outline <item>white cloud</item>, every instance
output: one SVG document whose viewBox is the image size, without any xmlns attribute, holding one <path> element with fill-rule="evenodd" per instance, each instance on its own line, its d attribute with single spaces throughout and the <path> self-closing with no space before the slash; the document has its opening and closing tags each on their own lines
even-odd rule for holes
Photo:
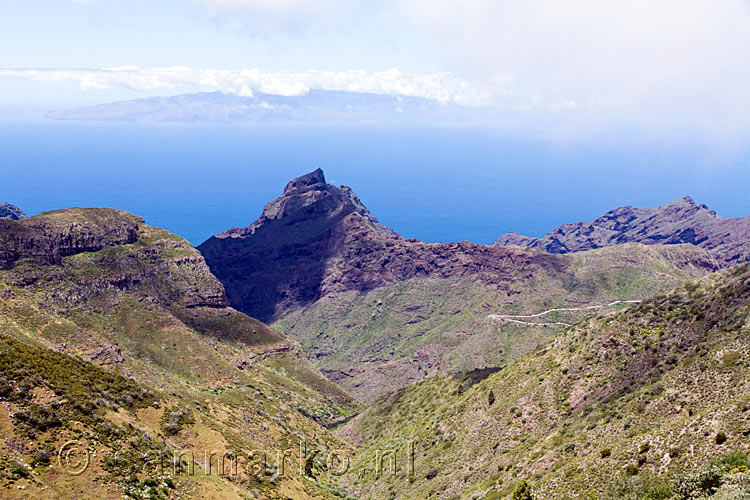
<svg viewBox="0 0 750 500">
<path fill-rule="evenodd" d="M 750 121 L 750 4 L 747 0 L 485 0 L 464 1 L 447 0 L 402 0 L 398 10 L 429 36 L 452 61 L 452 70 L 463 77 L 489 82 L 498 77 L 511 82 L 510 91 L 498 102 L 514 109 L 565 109 L 574 117 L 607 126 L 644 127 L 691 127 L 719 129 L 747 128 Z"/>
<path fill-rule="evenodd" d="M 684 129 L 721 134 L 747 133 L 750 127 L 750 0 L 429 0 L 380 0 L 376 2 L 332 0 L 199 0 L 220 15 L 250 16 L 257 26 L 308 31 L 328 26 L 338 18 L 356 24 L 374 15 L 384 27 L 406 24 L 432 41 L 432 50 L 424 57 L 439 61 L 466 82 L 471 81 L 497 104 L 499 120 L 520 120 L 525 127 L 554 127 L 647 130 Z"/>
<path fill-rule="evenodd" d="M 160 68 L 142 68 L 127 66 L 101 69 L 54 69 L 0 68 L 0 77 L 21 78 L 44 83 L 76 82 L 85 90 L 119 87 L 148 92 L 161 91 L 192 90 L 215 91 L 248 96 L 256 92 L 283 95 L 303 95 L 311 89 L 334 90 L 365 93 L 377 93 L 419 97 L 467 105 L 483 104 L 491 97 L 481 86 L 472 84 L 448 73 L 442 73 L 423 75 L 403 73 L 396 69 L 380 72 L 370 73 L 360 70 L 339 72 L 310 70 L 301 72 L 263 72 L 257 69 L 229 70 L 199 69 L 180 66 Z"/>
</svg>

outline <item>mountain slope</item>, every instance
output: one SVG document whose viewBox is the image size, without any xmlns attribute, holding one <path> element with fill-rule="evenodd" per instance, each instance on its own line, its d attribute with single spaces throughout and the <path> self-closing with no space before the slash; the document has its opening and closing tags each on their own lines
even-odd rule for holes
<svg viewBox="0 0 750 500">
<path fill-rule="evenodd" d="M 558 261 L 560 269 L 553 272 L 524 262 L 514 269 L 510 263 L 508 274 L 497 279 L 496 283 L 484 283 L 471 276 L 452 278 L 413 278 L 366 292 L 352 291 L 329 293 L 311 305 L 288 313 L 273 323 L 275 327 L 299 340 L 304 350 L 325 375 L 362 400 L 367 401 L 433 374 L 502 366 L 541 345 L 563 327 L 553 322 L 573 324 L 598 311 L 592 310 L 554 313 L 531 324 L 521 324 L 487 318 L 492 313 L 513 314 L 536 313 L 550 308 L 601 305 L 617 300 L 639 299 L 664 290 L 714 269 L 711 260 L 699 249 L 689 246 L 668 248 L 630 244 L 568 256 Z"/>
<path fill-rule="evenodd" d="M 750 260 L 750 217 L 726 219 L 719 216 L 704 205 L 697 205 L 692 198 L 687 196 L 653 209 L 623 207 L 610 211 L 592 222 L 566 224 L 537 239 L 511 233 L 502 236 L 494 242 L 495 247 L 511 245 L 543 249 L 548 252 L 558 254 L 586 250 L 630 242 L 638 242 L 646 244 L 671 244 L 690 243 L 709 250 L 723 265 L 727 266 Z"/>
<path fill-rule="evenodd" d="M 465 377 L 433 377 L 386 397 L 345 426 L 340 433 L 361 444 L 352 475 L 347 476 L 349 490 L 360 499 L 389 498 L 507 498 L 522 480 L 527 480 L 536 499 L 593 498 L 697 498 L 713 494 L 719 487 L 736 492 L 719 498 L 745 498 L 750 492 L 750 479 L 741 473 L 747 469 L 750 427 L 750 342 L 750 265 L 745 264 L 695 280 L 622 311 L 591 318 L 555 337 L 553 341 L 495 373 L 475 373 Z M 400 450 L 395 474 L 388 460 L 378 476 L 374 463 L 383 450 Z M 409 470 L 409 442 L 413 442 L 413 473 Z"/>
<path fill-rule="evenodd" d="M 326 375 L 365 401 L 433 374 L 450 370 L 498 366 L 536 347 L 557 329 L 548 327 L 501 324 L 487 319 L 488 314 L 536 312 L 548 308 L 608 303 L 618 299 L 636 299 L 668 289 L 684 280 L 717 269 L 709 253 L 690 245 L 650 248 L 638 244 L 573 256 L 553 255 L 534 249 L 504 248 L 468 243 L 426 243 L 402 237 L 378 223 L 349 188 L 327 184 L 321 170 L 316 171 L 291 181 L 279 198 L 267 204 L 260 218 L 245 229 L 233 228 L 212 238 L 198 247 L 214 274 L 223 282 L 232 306 L 270 323 L 301 342 L 306 352 Z M 585 317 L 581 314 L 572 314 L 569 322 Z"/>
<path fill-rule="evenodd" d="M 295 471 L 280 476 L 271 468 L 255 470 L 247 453 L 256 450 L 275 456 L 278 449 L 304 442 L 313 449 L 347 448 L 323 427 L 347 417 L 358 408 L 347 394 L 319 374 L 292 339 L 229 307 L 222 285 L 211 274 L 202 257 L 188 242 L 166 231 L 145 225 L 139 217 L 112 209 L 71 209 L 45 213 L 23 220 L 0 219 L 0 320 L 3 392 L 7 402 L 0 406 L 0 425 L 5 442 L 0 447 L 19 473 L 6 478 L 4 499 L 16 491 L 20 497 L 120 498 L 123 494 L 138 497 L 138 491 L 153 490 L 156 497 L 269 498 L 330 498 L 329 491 Z M 131 476 L 130 467 L 145 467 L 139 453 L 171 453 L 176 450 L 196 457 L 230 451 L 245 462 L 231 475 L 166 473 L 154 469 Z M 69 477 L 33 457 L 54 452 L 71 436 L 92 446 L 91 467 L 82 474 Z M 90 381 L 72 380 L 75 373 L 88 374 Z M 117 461 L 118 455 L 128 457 L 125 464 Z M 72 383 L 61 383 L 61 374 Z M 318 471 L 320 462 L 309 465 Z M 22 359 L 20 366 L 9 361 Z"/>
</svg>

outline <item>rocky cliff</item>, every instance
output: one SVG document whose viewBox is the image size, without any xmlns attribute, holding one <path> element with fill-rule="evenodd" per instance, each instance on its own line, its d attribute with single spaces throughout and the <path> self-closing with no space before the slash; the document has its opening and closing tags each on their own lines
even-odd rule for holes
<svg viewBox="0 0 750 500">
<path fill-rule="evenodd" d="M 539 238 L 531 238 L 514 233 L 503 235 L 494 242 L 495 247 L 511 245 L 534 248 L 557 254 L 580 251 L 632 242 L 637 242 L 649 245 L 689 243 L 707 249 L 725 266 L 747 261 L 750 257 L 750 217 L 729 219 L 721 217 L 704 205 L 697 204 L 692 198 L 686 196 L 654 209 L 636 208 L 628 206 L 615 209 L 592 221 L 564 225 Z"/>
<path fill-rule="evenodd" d="M 18 259 L 27 258 L 43 265 L 61 264 L 63 257 L 79 253 L 97 251 L 109 246 L 133 243 L 137 240 L 139 224 L 143 222 L 141 218 L 121 211 L 102 209 L 72 209 L 44 213 L 32 218 L 17 220 L 10 218 L 0 219 L 0 269 L 10 269 Z M 79 216 L 85 213 L 84 217 Z"/>
</svg>

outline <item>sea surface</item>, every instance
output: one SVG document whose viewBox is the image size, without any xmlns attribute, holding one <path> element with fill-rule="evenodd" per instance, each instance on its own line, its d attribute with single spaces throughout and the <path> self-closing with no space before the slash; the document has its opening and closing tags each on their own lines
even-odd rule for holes
<svg viewBox="0 0 750 500">
<path fill-rule="evenodd" d="M 0 200 L 17 204 L 30 215 L 57 208 L 107 206 L 142 214 L 147 223 L 167 228 L 196 244 L 229 227 L 248 225 L 260 215 L 264 204 L 278 196 L 289 179 L 321 167 L 330 183 L 350 185 L 375 217 L 404 236 L 429 241 L 470 241 L 487 244 L 509 230 L 536 237 L 563 223 L 590 220 L 621 205 L 654 207 L 688 194 L 726 217 L 750 216 L 750 153 L 736 150 L 729 152 L 683 142 L 608 140 L 568 142 L 524 139 L 491 129 L 414 126 L 304 125 L 128 124 L 18 119 L 0 121 Z"/>
</svg>

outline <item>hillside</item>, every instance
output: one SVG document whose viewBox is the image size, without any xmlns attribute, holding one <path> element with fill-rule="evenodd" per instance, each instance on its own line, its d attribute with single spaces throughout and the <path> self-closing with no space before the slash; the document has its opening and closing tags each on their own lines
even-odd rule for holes
<svg viewBox="0 0 750 500">
<path fill-rule="evenodd" d="M 750 217 L 730 219 L 721 217 L 704 205 L 699 205 L 691 198 L 687 196 L 653 209 L 636 208 L 629 206 L 618 208 L 607 213 L 592 222 L 566 224 L 549 232 L 541 238 L 531 238 L 513 233 L 503 235 L 494 242 L 494 246 L 506 246 L 510 245 L 542 249 L 548 252 L 558 254 L 581 251 L 632 242 L 637 242 L 649 245 L 658 244 L 693 244 L 710 251 L 722 265 L 728 266 L 750 260 Z"/>
<path fill-rule="evenodd" d="M 657 248 L 635 244 L 576 255 L 553 255 L 534 249 L 494 247 L 467 242 L 429 243 L 403 238 L 377 221 L 349 187 L 328 185 L 321 169 L 289 182 L 281 196 L 266 205 L 260 218 L 247 227 L 231 229 L 212 238 L 198 247 L 214 274 L 223 282 L 231 305 L 265 321 L 301 342 L 306 353 L 326 375 L 364 402 L 432 374 L 502 365 L 542 344 L 558 328 L 542 326 L 525 326 L 488 320 L 491 313 L 532 313 L 553 307 L 580 306 L 646 297 L 718 268 L 708 252 L 688 244 Z M 571 323 L 582 319 L 586 314 L 563 314 Z"/>
<path fill-rule="evenodd" d="M 529 488 L 536 500 L 565 498 L 642 499 L 746 498 L 750 493 L 750 478 L 747 474 L 750 427 L 750 346 L 747 333 L 750 326 L 750 265 L 745 264 L 699 278 L 623 311 L 592 317 L 558 335 L 549 343 L 494 373 L 490 371 L 430 378 L 385 397 L 339 431 L 361 447 L 347 489 L 360 499 L 404 498 L 479 499 L 510 498 L 512 491 Z M 396 473 L 387 459 L 378 474 L 376 456 L 383 456 L 383 450 L 399 450 Z"/>
<path fill-rule="evenodd" d="M 346 393 L 319 374 L 292 339 L 229 307 L 222 285 L 213 277 L 200 254 L 186 241 L 166 231 L 146 225 L 139 217 L 113 209 L 71 209 L 45 213 L 23 220 L 0 219 L 0 383 L 1 394 L 0 415 L 3 498 L 207 498 L 330 498 L 332 494 L 319 458 L 307 464 L 307 479 L 292 465 L 284 475 L 273 467 L 279 449 L 297 449 L 300 442 L 314 450 L 346 449 L 347 445 L 330 434 L 325 427 L 346 418 L 359 408 Z M 55 454 L 70 439 L 88 445 L 90 466 L 79 475 L 63 474 Z M 230 451 L 240 464 L 233 473 L 216 474 L 217 459 Z M 172 454 L 184 454 L 183 464 L 172 467 Z M 206 454 L 213 455 L 213 474 L 207 474 Z M 262 454 L 269 456 L 267 468 L 258 466 Z M 160 453 L 167 462 L 166 468 L 155 459 Z M 192 455 L 199 472 L 190 473 Z"/>
</svg>

